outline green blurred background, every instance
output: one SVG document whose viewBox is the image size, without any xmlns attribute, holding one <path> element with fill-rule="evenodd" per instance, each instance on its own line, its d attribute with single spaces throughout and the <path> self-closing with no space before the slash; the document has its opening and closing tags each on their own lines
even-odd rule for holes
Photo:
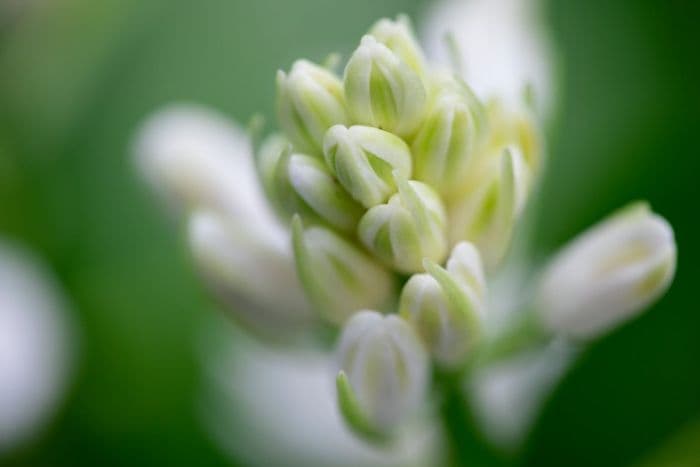
<svg viewBox="0 0 700 467">
<path fill-rule="evenodd" d="M 129 151 L 130 139 L 139 122 L 152 110 L 174 99 L 213 105 L 244 124 L 257 111 L 271 117 L 274 72 L 301 56 L 319 60 L 335 49 L 347 54 L 377 17 L 405 12 L 417 19 L 429 3 L 416 0 L 292 1 L 79 0 L 3 2 L 0 7 L 0 234 L 23 241 L 44 256 L 71 298 L 82 333 L 80 366 L 67 400 L 50 427 L 33 443 L 0 460 L 2 464 L 22 466 L 85 465 L 232 465 L 201 429 L 196 407 L 200 373 L 195 344 L 199 327 L 212 307 L 193 271 L 178 232 L 134 172 Z M 649 313 L 590 347 L 546 407 L 518 462 L 527 465 L 700 465 L 700 311 L 697 298 L 700 275 L 700 183 L 699 123 L 700 103 L 700 10 L 694 1 L 574 1 L 548 2 L 547 14 L 563 69 L 558 115 L 549 137 L 550 161 L 542 195 L 535 244 L 542 257 L 586 226 L 631 199 L 646 198 L 675 228 L 679 251 L 678 275 L 671 290 Z"/>
</svg>

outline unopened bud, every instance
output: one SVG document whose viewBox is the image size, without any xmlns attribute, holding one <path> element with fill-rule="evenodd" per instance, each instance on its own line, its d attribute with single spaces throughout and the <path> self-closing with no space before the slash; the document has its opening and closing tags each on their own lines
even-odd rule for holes
<svg viewBox="0 0 700 467">
<path fill-rule="evenodd" d="M 484 305 L 485 285 L 485 278 L 478 251 L 474 246 L 463 241 L 454 248 L 445 269 L 431 262 L 426 262 L 427 273 L 413 275 L 403 288 L 400 301 L 400 313 L 418 332 L 437 363 L 444 367 L 453 368 L 463 363 L 467 355 L 479 339 Z"/>
<path fill-rule="evenodd" d="M 421 271 L 424 258 L 440 263 L 447 253 L 447 241 L 445 229 L 446 217 L 443 205 L 438 195 L 426 184 L 414 181 L 408 181 L 395 171 L 394 176 L 399 192 L 392 196 L 387 203 L 373 207 L 363 216 L 358 227 L 359 237 L 366 247 L 385 262 L 402 273 L 413 273 Z"/>
<path fill-rule="evenodd" d="M 502 150 L 499 156 L 491 155 L 478 171 L 470 177 L 470 185 L 467 191 L 461 195 L 459 200 L 450 205 L 450 238 L 453 243 L 464 240 L 474 243 L 480 251 L 487 269 L 492 270 L 498 265 L 508 249 L 516 222 L 523 208 L 527 192 L 525 188 L 530 173 L 524 162 L 520 151 L 513 146 Z"/>
<path fill-rule="evenodd" d="M 379 42 L 383 44 L 398 56 L 420 76 L 424 76 L 425 59 L 422 51 L 415 37 L 409 18 L 405 15 L 399 15 L 395 21 L 390 19 L 384 18 L 375 23 L 368 34 L 372 36 Z"/>
<path fill-rule="evenodd" d="M 239 225 L 226 216 L 211 210 L 200 210 L 191 215 L 188 225 L 188 235 L 189 245 L 198 267 L 220 299 L 234 314 L 240 323 L 253 330 L 266 336 L 281 335 L 300 330 L 311 322 L 313 317 L 309 310 L 309 306 L 298 281 L 288 241 L 285 237 L 270 239 L 260 234 L 257 228 L 248 228 L 246 222 Z"/>
<path fill-rule="evenodd" d="M 338 348 L 338 362 L 339 372 L 337 380 L 338 400 L 341 412 L 351 428 L 363 435 L 371 437 L 383 437 L 391 434 L 401 422 L 417 410 L 424 399 L 428 383 L 428 358 L 420 340 L 408 323 L 396 315 L 384 316 L 376 312 L 364 310 L 357 313 L 345 324 Z"/>
<path fill-rule="evenodd" d="M 395 287 L 393 275 L 360 249 L 330 230 L 322 227 L 314 226 L 304 230 L 300 217 L 295 216 L 292 223 L 293 245 L 298 275 L 310 300 L 321 315 L 328 321 L 334 324 L 342 324 L 350 315 L 358 310 L 368 307 L 380 309 L 391 300 Z"/>
<path fill-rule="evenodd" d="M 426 92 L 420 76 L 398 56 L 386 46 L 378 42 L 374 37 L 368 35 L 363 37 L 360 46 L 352 55 L 346 67 L 344 77 L 344 87 L 346 102 L 351 117 L 358 123 L 376 127 L 395 133 L 403 137 L 411 135 L 417 128 L 424 116 L 426 101 Z"/>
<path fill-rule="evenodd" d="M 564 248 L 548 266 L 541 281 L 538 304 L 538 309 L 544 322 L 550 329 L 576 338 L 585 339 L 595 337 L 637 314 L 665 292 L 674 276 L 676 263 L 676 246 L 672 229 L 666 220 L 652 212 L 647 204 L 639 202 L 627 207 L 583 233 Z"/>
<path fill-rule="evenodd" d="M 466 92 L 457 89 L 453 86 L 442 89 L 434 98 L 428 115 L 419 130 L 411 148 L 415 159 L 414 177 L 436 187 L 441 195 L 449 196 L 464 190 L 464 185 L 468 169 L 472 166 L 474 157 L 482 138 L 483 128 L 478 111 L 468 97 Z"/>
<path fill-rule="evenodd" d="M 316 155 L 321 153 L 323 137 L 328 128 L 335 124 L 347 124 L 347 118 L 343 101 L 343 90 L 341 81 L 329 71 L 306 60 L 299 60 L 294 63 L 289 74 L 279 71 L 277 77 L 278 98 L 277 105 L 277 112 L 280 125 L 287 136 L 294 145 L 296 150 Z"/>
<path fill-rule="evenodd" d="M 307 203 L 304 197 L 300 195 L 298 188 L 293 185 L 290 172 L 292 159 L 297 154 L 292 154 L 292 146 L 283 136 L 276 134 L 269 137 L 262 143 L 258 155 L 258 170 L 265 192 L 280 217 L 288 220 L 295 214 L 301 214 L 306 220 L 321 221 L 324 220 L 315 209 Z M 297 184 L 307 196 L 311 195 L 309 188 L 302 182 L 307 180 L 297 176 Z"/>
<path fill-rule="evenodd" d="M 290 181 L 296 192 L 316 214 L 337 229 L 345 231 L 354 231 L 363 212 L 361 208 L 334 179 L 327 169 L 324 163 L 316 158 L 307 155 L 293 154 L 289 160 L 288 170 Z"/>
<path fill-rule="evenodd" d="M 386 201 L 390 195 L 397 192 L 392 173 L 395 169 L 405 178 L 411 177 L 411 155 L 408 147 L 401 138 L 380 129 L 358 125 L 348 128 L 337 124 L 328 131 L 324 140 L 324 155 L 327 164 L 335 174 L 339 181 L 352 197 L 368 208 Z"/>
</svg>

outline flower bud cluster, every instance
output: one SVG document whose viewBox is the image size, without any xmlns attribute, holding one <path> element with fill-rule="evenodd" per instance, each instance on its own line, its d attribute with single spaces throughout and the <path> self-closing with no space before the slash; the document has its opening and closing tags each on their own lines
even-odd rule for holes
<svg viewBox="0 0 700 467">
<path fill-rule="evenodd" d="M 441 265 L 453 245 L 465 240 L 474 243 L 482 252 L 488 270 L 496 266 L 507 250 L 514 225 L 524 205 L 530 182 L 540 157 L 534 121 L 518 114 L 516 118 L 495 105 L 485 106 L 459 77 L 444 70 L 430 69 L 405 17 L 395 20 L 382 19 L 373 26 L 349 58 L 342 75 L 305 60 L 295 62 L 288 73 L 279 71 L 277 108 L 281 134 L 272 135 L 259 150 L 258 165 L 265 190 L 284 219 L 299 213 L 304 225 L 318 225 L 335 230 L 349 242 L 363 248 L 389 271 L 401 274 L 422 273 L 425 258 Z"/>
<path fill-rule="evenodd" d="M 424 389 L 427 357 L 447 370 L 459 369 L 480 339 L 485 303 L 485 275 L 482 257 L 488 270 L 496 266 L 507 250 L 513 229 L 522 208 L 539 158 L 534 120 L 518 120 L 495 105 L 485 106 L 459 77 L 447 71 L 430 68 L 405 16 L 394 21 L 382 19 L 373 26 L 349 58 L 342 75 L 305 60 L 296 61 L 288 73 L 279 71 L 277 110 L 281 133 L 270 136 L 259 148 L 258 169 L 265 191 L 284 220 L 293 219 L 293 247 L 298 276 L 312 305 L 325 321 L 344 328 L 340 344 L 338 390 L 341 411 L 356 431 L 375 435 L 389 432 Z M 386 319 L 379 312 L 357 310 L 400 311 Z M 406 282 L 400 294 L 396 284 Z"/>
<path fill-rule="evenodd" d="M 241 323 L 258 334 L 276 336 L 297 327 L 307 332 L 317 317 L 341 330 L 337 356 L 337 394 L 340 411 L 353 430 L 376 440 L 390 436 L 422 403 L 429 381 L 431 362 L 449 378 L 518 350 L 518 345 L 554 336 L 581 341 L 592 339 L 639 313 L 668 289 L 676 269 L 676 246 L 671 225 L 641 202 L 617 213 L 572 241 L 546 267 L 530 296 L 514 300 L 524 306 L 521 329 L 503 339 L 483 331 L 490 313 L 487 307 L 487 277 L 502 263 L 542 165 L 543 144 L 538 125 L 527 105 L 513 107 L 495 99 L 484 105 L 458 75 L 429 66 L 405 16 L 394 21 L 382 19 L 373 26 L 350 57 L 342 75 L 302 59 L 293 64 L 290 71 L 277 73 L 277 112 L 281 132 L 268 137 L 258 148 L 255 167 L 248 153 L 248 141 L 240 130 L 216 113 L 189 107 L 171 109 L 147 122 L 135 148 L 139 167 L 167 202 L 187 216 L 189 246 L 198 267 L 224 303 L 233 308 Z M 498 292 L 499 281 L 492 282 L 491 297 L 516 291 Z M 284 224 L 291 223 L 291 243 Z"/>
</svg>

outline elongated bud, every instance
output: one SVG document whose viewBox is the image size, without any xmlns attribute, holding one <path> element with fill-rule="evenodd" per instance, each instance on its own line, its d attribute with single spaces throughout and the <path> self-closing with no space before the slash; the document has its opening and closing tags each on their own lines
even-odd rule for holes
<svg viewBox="0 0 700 467">
<path fill-rule="evenodd" d="M 308 155 L 294 154 L 290 157 L 288 169 L 290 181 L 296 192 L 316 214 L 337 229 L 345 231 L 354 231 L 363 212 L 361 206 L 354 201 L 333 178 L 322 161 Z"/>
<path fill-rule="evenodd" d="M 368 307 L 381 308 L 390 301 L 395 289 L 394 278 L 392 274 L 361 250 L 329 229 L 316 226 L 304 230 L 300 218 L 296 215 L 292 222 L 294 252 L 298 274 L 307 295 L 320 314 L 328 321 L 334 324 L 341 324 L 353 313 L 360 309 Z"/>
<path fill-rule="evenodd" d="M 426 101 L 426 92 L 421 79 L 417 73 L 391 50 L 371 36 L 363 36 L 360 46 L 352 55 L 346 67 L 344 77 L 344 88 L 347 107 L 354 121 L 361 124 L 377 127 L 397 134 L 403 137 L 411 135 L 417 128 L 424 116 Z"/>
<path fill-rule="evenodd" d="M 392 173 L 395 169 L 405 178 L 411 177 L 411 156 L 408 146 L 397 136 L 376 128 L 358 125 L 347 128 L 338 124 L 328 131 L 324 140 L 324 155 L 327 164 L 335 174 L 343 187 L 350 193 L 352 197 L 368 208 L 386 201 L 390 195 L 397 192 Z"/>
<path fill-rule="evenodd" d="M 395 21 L 385 18 L 378 20 L 370 30 L 368 34 L 387 47 L 399 57 L 420 76 L 424 76 L 425 60 L 423 53 L 415 37 L 409 18 L 405 15 L 399 15 Z"/>
<path fill-rule="evenodd" d="M 470 180 L 472 184 L 459 200 L 450 205 L 450 237 L 452 242 L 466 240 L 475 244 L 481 253 L 487 270 L 492 270 L 496 267 L 507 252 L 515 225 L 523 208 L 526 196 L 525 188 L 529 174 L 520 151 L 513 146 L 504 149 L 499 157 L 492 156 Z"/>
<path fill-rule="evenodd" d="M 241 225 L 212 210 L 200 210 L 191 215 L 188 225 L 188 235 L 189 245 L 198 267 L 218 296 L 232 311 L 237 319 L 248 328 L 266 336 L 278 336 L 301 330 L 305 326 L 312 322 L 313 316 L 299 284 L 287 238 L 283 236 L 276 241 L 271 241 L 254 229 L 246 228 L 246 222 Z"/>
<path fill-rule="evenodd" d="M 418 337 L 406 321 L 395 315 L 384 316 L 374 311 L 365 310 L 356 313 L 346 324 L 340 339 L 337 356 L 339 371 L 337 381 L 338 399 L 341 411 L 351 428 L 363 435 L 371 437 L 382 437 L 390 434 L 398 425 L 415 411 L 423 400 L 427 389 L 428 365 L 427 355 Z"/>
<path fill-rule="evenodd" d="M 279 71 L 277 77 L 277 86 L 278 92 L 277 111 L 279 122 L 285 134 L 299 151 L 320 155 L 324 135 L 328 128 L 335 124 L 347 124 L 347 118 L 343 100 L 343 90 L 341 81 L 329 71 L 306 60 L 298 60 L 293 65 L 289 74 Z"/>
<path fill-rule="evenodd" d="M 445 269 L 431 262 L 425 262 L 427 273 L 413 275 L 403 288 L 400 301 L 400 314 L 416 329 L 437 363 L 443 367 L 454 368 L 463 363 L 469 351 L 474 347 L 480 336 L 485 294 L 485 278 L 478 251 L 471 243 L 463 242 L 454 247 Z"/>
<path fill-rule="evenodd" d="M 424 258 L 440 263 L 447 253 L 447 242 L 445 230 L 446 217 L 443 205 L 439 197 L 428 185 L 414 181 L 408 181 L 395 171 L 394 176 L 399 192 L 391 197 L 388 202 L 371 208 L 362 218 L 358 227 L 359 237 L 366 247 L 385 262 L 402 273 L 421 272 Z"/>
<path fill-rule="evenodd" d="M 652 212 L 646 203 L 639 202 L 631 205 L 586 231 L 565 247 L 548 266 L 543 275 L 539 291 L 538 309 L 545 324 L 554 331 L 582 339 L 595 337 L 639 313 L 666 291 L 675 273 L 676 259 L 676 246 L 672 229 L 666 220 Z"/>
<path fill-rule="evenodd" d="M 427 117 L 416 136 L 411 148 L 415 159 L 415 178 L 436 187 L 442 196 L 449 196 L 464 190 L 466 176 L 482 138 L 483 123 L 479 121 L 480 116 L 465 92 L 449 87 L 436 94 Z"/>
</svg>

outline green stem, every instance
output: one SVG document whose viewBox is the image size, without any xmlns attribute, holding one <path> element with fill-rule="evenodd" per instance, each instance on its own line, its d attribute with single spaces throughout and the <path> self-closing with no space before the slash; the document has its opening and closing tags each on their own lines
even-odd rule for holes
<svg viewBox="0 0 700 467">
<path fill-rule="evenodd" d="M 437 374 L 435 380 L 442 397 L 440 410 L 448 453 L 447 459 L 449 467 L 487 467 L 503 465 L 503 460 L 487 443 L 479 431 L 469 406 L 464 397 L 464 372 L 448 374 L 444 373 Z"/>
</svg>

